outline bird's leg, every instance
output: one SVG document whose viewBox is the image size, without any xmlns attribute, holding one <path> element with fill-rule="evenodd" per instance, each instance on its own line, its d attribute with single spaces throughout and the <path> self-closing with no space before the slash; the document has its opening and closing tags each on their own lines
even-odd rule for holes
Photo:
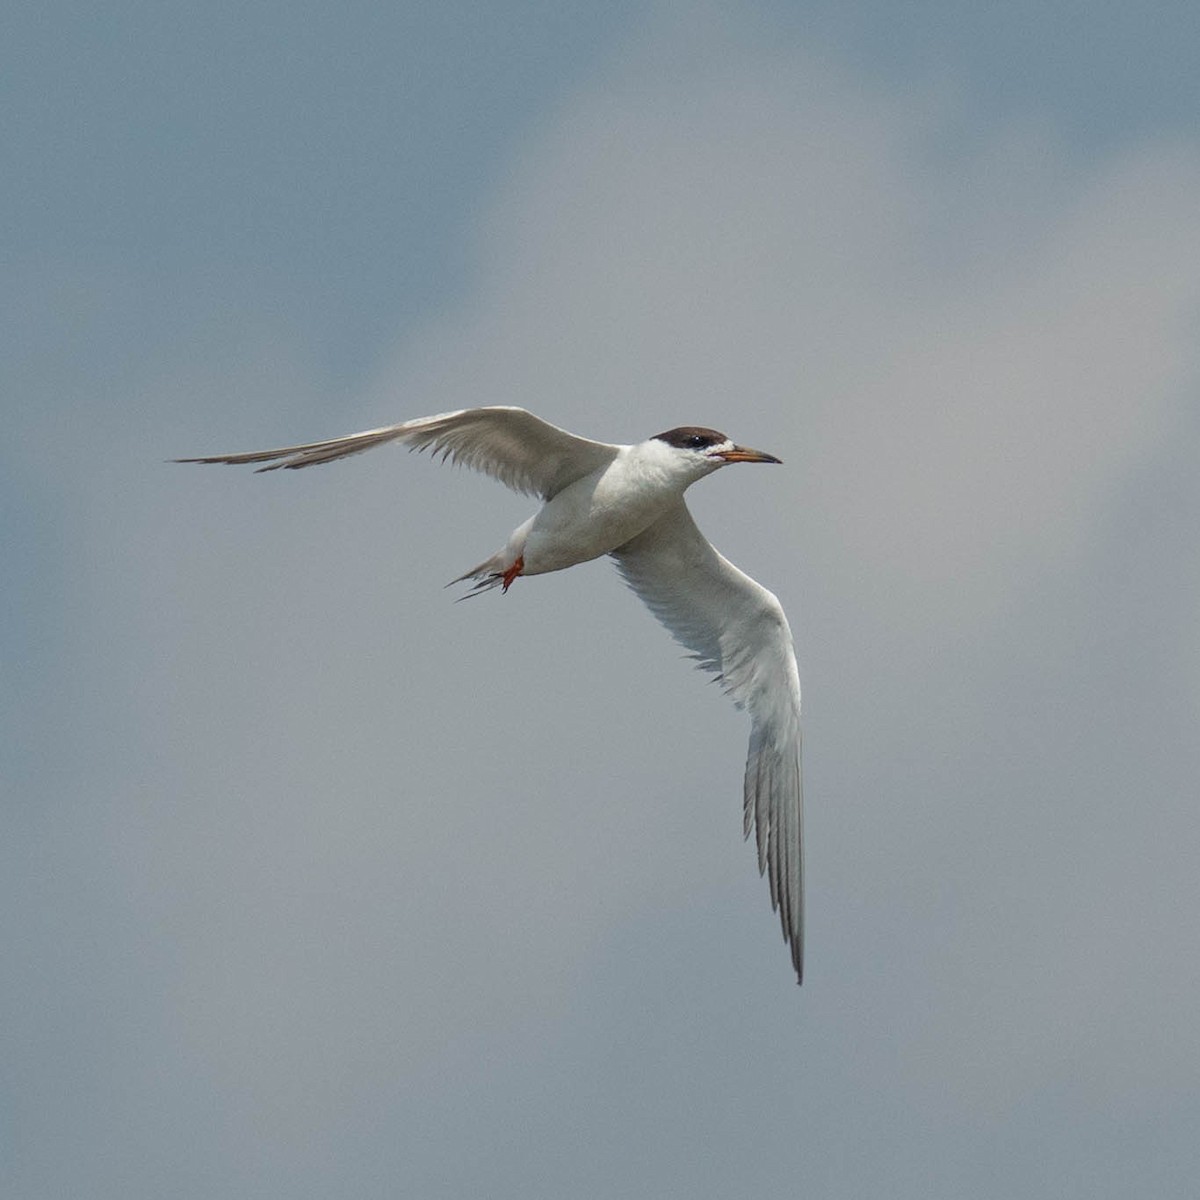
<svg viewBox="0 0 1200 1200">
<path fill-rule="evenodd" d="M 523 555 L 517 557 L 513 564 L 502 573 L 502 592 L 505 594 L 517 576 L 521 574 L 524 568 L 524 561 Z"/>
</svg>

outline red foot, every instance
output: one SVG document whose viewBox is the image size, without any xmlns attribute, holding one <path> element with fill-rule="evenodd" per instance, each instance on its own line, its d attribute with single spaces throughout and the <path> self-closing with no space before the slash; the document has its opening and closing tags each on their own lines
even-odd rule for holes
<svg viewBox="0 0 1200 1200">
<path fill-rule="evenodd" d="M 516 577 L 522 573 L 524 568 L 524 562 L 523 555 L 518 557 L 515 561 L 502 575 L 502 592 L 506 593 Z"/>
</svg>

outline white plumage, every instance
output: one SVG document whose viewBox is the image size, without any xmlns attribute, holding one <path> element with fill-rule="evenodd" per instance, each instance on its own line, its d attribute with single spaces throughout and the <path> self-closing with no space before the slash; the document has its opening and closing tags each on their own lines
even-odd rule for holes
<svg viewBox="0 0 1200 1200">
<path fill-rule="evenodd" d="M 759 868 L 769 878 L 772 907 L 778 910 L 798 982 L 803 974 L 803 885 L 800 688 L 790 628 L 776 597 L 721 556 L 700 533 L 682 497 L 687 486 L 733 462 L 779 462 L 773 456 L 737 446 L 722 433 L 702 427 L 680 427 L 633 445 L 608 444 L 577 437 L 518 407 L 486 407 L 441 414 L 334 439 L 266 451 L 176 460 L 181 462 L 264 464 L 258 470 L 295 469 L 342 458 L 393 440 L 489 474 L 514 490 L 542 497 L 544 505 L 513 532 L 504 547 L 453 582 L 474 579 L 474 592 L 511 585 L 517 577 L 559 570 L 609 553 L 625 579 L 669 631 L 751 716 L 751 735 L 744 787 L 744 831 L 756 834 Z"/>
</svg>

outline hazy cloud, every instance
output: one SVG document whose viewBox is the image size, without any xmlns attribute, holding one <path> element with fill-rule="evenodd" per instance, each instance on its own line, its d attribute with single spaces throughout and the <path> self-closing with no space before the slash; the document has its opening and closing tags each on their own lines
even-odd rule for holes
<svg viewBox="0 0 1200 1200">
<path fill-rule="evenodd" d="M 19 814 L 9 873 L 16 936 L 18 1183 L 108 1194 L 486 1195 L 763 1194 L 1120 1195 L 1137 1179 L 1168 1195 L 1178 1165 L 1196 1158 L 1186 1121 L 1200 1050 L 1195 1030 L 1196 657 L 1193 534 L 1200 147 L 1164 141 L 1081 167 L 1044 130 L 1008 129 L 966 148 L 953 136 L 953 100 L 893 94 L 803 50 L 741 38 L 712 18 L 648 33 L 534 129 L 471 230 L 476 281 L 465 301 L 387 346 L 352 402 L 312 384 L 304 351 L 267 321 L 214 331 L 206 354 L 155 352 L 135 386 L 25 422 L 40 435 L 38 488 L 62 491 L 60 648 L 40 711 L 58 746 L 39 755 L 41 801 Z M 390 452 L 284 478 L 156 465 L 157 458 L 299 440 L 477 403 L 518 403 L 583 434 L 626 441 L 693 419 L 782 455 L 784 469 L 726 472 L 696 489 L 694 506 L 717 545 L 782 596 L 801 644 L 810 822 L 811 977 L 797 994 L 750 852 L 738 844 L 744 721 L 681 665 L 670 642 L 600 563 L 459 607 L 438 586 L 500 544 L 530 506 L 489 482 Z"/>
</svg>

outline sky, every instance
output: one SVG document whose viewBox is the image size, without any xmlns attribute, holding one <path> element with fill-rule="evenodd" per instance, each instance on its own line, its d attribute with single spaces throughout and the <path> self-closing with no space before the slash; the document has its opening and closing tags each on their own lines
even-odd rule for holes
<svg viewBox="0 0 1200 1200">
<path fill-rule="evenodd" d="M 1067 1197 L 1190 1196 L 1199 1170 L 1199 632 L 1200 380 L 1200 31 L 1192 5 L 746 3 L 216 3 L 44 4 L 7 15 L 3 55 L 0 492 L 6 517 L 0 639 L 2 741 L 0 1187 L 6 1197 L 209 1197 Z M 747 721 L 699 676 L 603 561 L 456 606 L 441 585 L 500 546 L 531 505 L 488 480 L 391 449 L 297 475 L 174 466 L 168 459 L 330 437 L 410 417 L 487 403 L 518 404 L 590 438 L 630 442 L 679 424 L 712 425 L 784 459 L 783 468 L 725 470 L 688 493 L 697 520 L 724 553 L 780 595 L 796 635 L 805 702 L 808 956 L 800 989 L 739 826 Z"/>
</svg>

